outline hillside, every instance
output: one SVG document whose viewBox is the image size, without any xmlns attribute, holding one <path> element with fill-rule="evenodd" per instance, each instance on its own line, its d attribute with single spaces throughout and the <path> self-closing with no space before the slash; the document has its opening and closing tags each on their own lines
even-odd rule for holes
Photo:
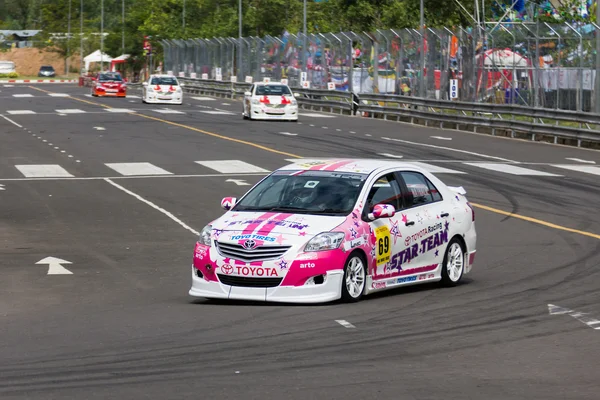
<svg viewBox="0 0 600 400">
<path fill-rule="evenodd" d="M 35 48 L 17 48 L 4 52 L 0 52 L 0 60 L 5 61 L 14 61 L 17 73 L 21 76 L 37 76 L 39 69 L 41 65 L 53 65 L 58 77 L 64 75 L 65 60 L 57 53 Z M 70 60 L 70 65 L 79 70 L 80 56 L 75 54 Z"/>
</svg>

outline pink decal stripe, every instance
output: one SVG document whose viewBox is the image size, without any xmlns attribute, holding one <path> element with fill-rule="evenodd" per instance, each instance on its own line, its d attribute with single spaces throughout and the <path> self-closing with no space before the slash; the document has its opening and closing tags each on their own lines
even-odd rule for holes
<svg viewBox="0 0 600 400">
<path fill-rule="evenodd" d="M 281 222 L 293 215 L 291 214 L 279 214 L 269 219 L 269 220 L 274 222 L 270 223 L 254 231 L 253 233 L 257 234 L 266 235 L 270 234 L 276 227 L 277 226 L 276 222 Z"/>
<path fill-rule="evenodd" d="M 344 161 L 340 161 L 317 168 L 318 170 L 325 171 L 335 171 L 335 170 L 344 166 L 352 163 L 354 161 L 350 160 L 346 160 Z"/>
<path fill-rule="evenodd" d="M 243 231 L 243 234 L 250 234 L 254 232 L 265 220 L 275 215 L 277 215 L 277 213 L 268 212 L 261 215 L 254 219 L 252 223 L 246 226 Z"/>
<path fill-rule="evenodd" d="M 376 275 L 372 278 L 377 280 L 381 279 L 392 278 L 396 277 L 416 274 L 435 270 L 438 266 L 438 264 L 431 265 L 420 267 L 412 269 L 398 271 L 390 274 L 386 274 Z"/>
</svg>

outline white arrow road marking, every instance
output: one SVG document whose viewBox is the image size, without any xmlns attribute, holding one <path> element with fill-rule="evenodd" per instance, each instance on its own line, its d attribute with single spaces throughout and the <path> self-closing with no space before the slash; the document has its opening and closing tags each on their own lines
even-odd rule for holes
<svg viewBox="0 0 600 400">
<path fill-rule="evenodd" d="M 378 153 L 379 155 L 390 158 L 403 158 L 403 156 L 399 155 L 395 155 L 387 153 Z"/>
<path fill-rule="evenodd" d="M 432 138 L 442 140 L 446 140 L 450 141 L 453 139 L 448 137 L 434 136 L 429 136 Z"/>
<path fill-rule="evenodd" d="M 46 257 L 35 264 L 48 264 L 49 268 L 47 274 L 48 275 L 53 275 L 74 274 L 62 266 L 61 264 L 73 264 L 68 261 L 53 257 Z"/>
<path fill-rule="evenodd" d="M 585 317 L 586 313 L 579 312 L 551 304 L 548 304 L 548 310 L 550 315 L 556 315 L 567 314 L 590 327 L 591 328 L 596 330 L 600 330 L 600 320 L 593 318 Z"/>
<path fill-rule="evenodd" d="M 229 179 L 227 179 L 226 182 L 232 182 L 236 184 L 237 185 L 242 186 L 251 185 L 248 183 L 244 181 L 246 180 Z"/>
<path fill-rule="evenodd" d="M 5 189 L 4 185 L 2 184 L 0 184 L 0 191 L 4 191 Z"/>
<path fill-rule="evenodd" d="M 338 323 L 346 328 L 357 328 L 352 324 L 350 323 L 345 320 L 334 320 Z"/>
<path fill-rule="evenodd" d="M 283 132 L 279 132 L 280 134 L 290 136 L 297 136 L 297 134 L 295 133 Z"/>
<path fill-rule="evenodd" d="M 577 158 L 564 158 L 568 160 L 584 163 L 595 164 L 597 164 L 593 161 L 590 161 Z"/>
</svg>

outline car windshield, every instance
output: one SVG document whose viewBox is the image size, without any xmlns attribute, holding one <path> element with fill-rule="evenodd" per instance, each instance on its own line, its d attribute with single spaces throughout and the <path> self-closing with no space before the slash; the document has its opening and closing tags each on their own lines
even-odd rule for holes
<svg viewBox="0 0 600 400">
<path fill-rule="evenodd" d="M 175 78 L 169 77 L 153 77 L 150 84 L 153 85 L 168 85 L 177 86 L 178 84 L 177 80 Z"/>
<path fill-rule="evenodd" d="M 43 71 L 52 71 L 54 70 L 52 66 L 42 66 L 41 69 Z"/>
<path fill-rule="evenodd" d="M 328 171 L 319 171 L 301 170 L 299 171 L 278 171 L 266 178 L 255 187 L 236 204 L 233 210 L 240 211 L 283 212 L 305 214 L 328 215 L 347 215 L 351 213 L 368 175 L 355 173 L 343 173 Z"/>
<path fill-rule="evenodd" d="M 99 79 L 99 81 L 122 81 L 122 79 L 120 75 L 118 74 L 111 74 L 105 73 L 107 74 L 100 74 Z"/>
<path fill-rule="evenodd" d="M 286 95 L 291 94 L 289 87 L 282 85 L 259 85 L 256 89 L 256 95 L 275 95 L 273 96 L 282 95 Z"/>
</svg>

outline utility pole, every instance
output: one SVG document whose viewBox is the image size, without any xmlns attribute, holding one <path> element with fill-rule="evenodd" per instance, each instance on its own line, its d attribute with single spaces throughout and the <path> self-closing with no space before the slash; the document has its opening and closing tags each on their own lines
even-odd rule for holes
<svg viewBox="0 0 600 400">
<path fill-rule="evenodd" d="M 302 70 L 307 73 L 307 17 L 307 2 L 308 1 L 304 0 L 303 5 L 303 37 L 304 35 L 303 42 L 303 51 L 302 58 L 303 66 Z M 308 75 L 307 78 L 308 80 Z"/>
<path fill-rule="evenodd" d="M 182 29 L 185 37 L 185 14 L 186 4 L 186 0 L 183 0 L 183 4 L 182 21 Z"/>
<path fill-rule="evenodd" d="M 425 62 L 425 49 L 424 14 L 424 0 L 420 0 L 420 29 L 421 41 L 420 64 L 419 87 L 420 97 L 426 97 L 425 84 L 424 76 Z"/>
<path fill-rule="evenodd" d="M 595 112 L 600 114 L 600 32 L 596 27 L 595 31 L 596 51 L 596 63 L 595 68 L 596 66 L 595 89 Z M 596 6 L 596 26 L 600 21 L 600 5 L 597 1 Z"/>
<path fill-rule="evenodd" d="M 239 41 L 238 48 L 238 73 L 240 81 L 244 78 L 243 74 L 242 61 L 242 50 L 243 46 L 242 35 L 242 0 L 239 0 L 238 11 L 238 20 L 239 25 L 238 30 Z"/>
<path fill-rule="evenodd" d="M 100 48 L 101 54 L 101 73 L 103 70 L 103 63 L 104 35 L 104 30 L 103 32 L 104 24 L 104 0 L 102 0 L 101 3 L 101 50 Z"/>
<path fill-rule="evenodd" d="M 125 0 L 122 0 L 122 54 L 126 53 L 125 52 Z"/>
<path fill-rule="evenodd" d="M 65 73 L 68 77 L 69 71 L 69 64 L 70 48 L 71 28 L 71 16 L 72 0 L 69 0 L 68 22 L 67 46 L 66 60 L 66 64 L 65 69 L 66 69 Z"/>
</svg>

